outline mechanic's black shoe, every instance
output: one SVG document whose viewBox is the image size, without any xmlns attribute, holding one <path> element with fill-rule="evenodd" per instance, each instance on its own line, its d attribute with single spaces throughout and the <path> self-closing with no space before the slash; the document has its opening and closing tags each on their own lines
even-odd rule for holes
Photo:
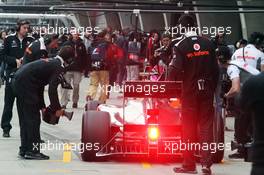
<svg viewBox="0 0 264 175">
<path fill-rule="evenodd" d="M 245 154 L 238 152 L 236 152 L 236 153 L 228 155 L 229 158 L 232 159 L 244 159 L 245 158 Z"/>
<path fill-rule="evenodd" d="M 212 173 L 211 169 L 207 167 L 202 167 L 202 171 L 203 175 L 211 175 Z"/>
<path fill-rule="evenodd" d="M 49 158 L 49 156 L 47 156 L 41 153 L 27 152 L 26 152 L 24 157 L 25 159 L 34 160 L 48 160 Z"/>
<path fill-rule="evenodd" d="M 198 173 L 196 169 L 194 169 L 196 168 L 192 169 L 181 167 L 176 167 L 172 169 L 174 170 L 173 171 L 176 173 L 180 173 L 193 174 L 197 174 Z"/>
<path fill-rule="evenodd" d="M 9 131 L 4 131 L 3 134 L 4 139 L 5 138 L 9 138 L 10 136 L 10 135 Z"/>
<path fill-rule="evenodd" d="M 73 103 L 72 108 L 78 108 L 78 104 L 77 103 Z"/>
<path fill-rule="evenodd" d="M 39 144 L 44 144 L 45 142 L 45 141 L 41 139 L 39 142 L 41 143 Z"/>
<path fill-rule="evenodd" d="M 18 154 L 18 157 L 24 159 L 25 157 L 25 152 L 20 150 Z"/>
</svg>

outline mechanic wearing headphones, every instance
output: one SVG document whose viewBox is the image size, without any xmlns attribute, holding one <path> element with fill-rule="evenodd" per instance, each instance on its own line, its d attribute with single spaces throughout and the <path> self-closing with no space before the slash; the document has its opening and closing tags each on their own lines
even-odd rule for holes
<svg viewBox="0 0 264 175">
<path fill-rule="evenodd" d="M 208 39 L 197 35 L 196 31 L 192 31 L 195 29 L 195 23 L 193 17 L 189 15 L 185 15 L 179 18 L 179 24 L 189 30 L 185 34 L 185 38 L 175 45 L 173 53 L 173 58 L 169 68 L 169 74 L 170 80 L 180 80 L 179 75 L 183 73 L 182 77 L 183 81 L 182 108 L 182 121 L 183 143 L 187 144 L 200 143 L 210 145 L 213 141 L 213 123 L 214 115 L 213 102 L 215 90 L 218 80 L 218 65 L 215 56 L 215 49 L 213 43 Z M 195 156 L 194 157 L 195 148 L 187 149 L 183 151 L 183 166 L 178 168 L 174 168 L 174 172 L 179 173 L 184 173 L 197 174 Z M 207 150 L 201 149 L 201 156 L 202 172 L 206 175 L 210 175 L 211 173 L 212 159 L 211 150 Z M 200 131 L 197 135 L 197 129 L 199 125 Z M 197 143 L 197 136 L 201 139 Z"/>
<path fill-rule="evenodd" d="M 264 54 L 260 49 L 264 42 L 264 36 L 263 34 L 258 32 L 253 32 L 255 33 L 252 33 L 249 40 L 249 45 L 248 43 L 245 47 L 239 48 L 241 49 L 236 50 L 231 59 L 234 60 L 240 60 L 244 61 L 250 65 L 255 68 L 259 67 L 258 65 L 260 62 L 260 70 L 263 71 L 264 71 Z"/>
<path fill-rule="evenodd" d="M 256 68 L 247 63 L 246 63 L 242 60 L 231 60 L 230 57 L 230 52 L 228 48 L 226 47 L 219 47 L 216 52 L 220 65 L 226 68 L 227 68 L 227 73 L 232 83 L 230 90 L 223 96 L 226 98 L 234 98 L 235 100 L 235 109 L 236 113 L 235 124 L 235 139 L 238 143 L 243 145 L 247 143 L 248 142 L 250 142 L 251 138 L 248 133 L 249 129 L 250 122 L 250 118 L 246 118 L 249 120 L 244 120 L 245 116 L 241 112 L 241 108 L 239 104 L 240 94 L 240 90 L 243 86 L 243 85 L 252 75 L 256 75 L 260 73 Z M 245 149 L 241 146 L 236 153 L 229 155 L 229 158 L 244 158 L 245 156 Z"/>
<path fill-rule="evenodd" d="M 3 54 L 4 61 L 7 65 L 6 72 L 6 84 L 5 91 L 4 104 L 4 108 L 1 121 L 1 127 L 3 130 L 3 137 L 10 137 L 10 131 L 12 127 L 10 123 L 12 118 L 12 111 L 15 98 L 11 86 L 11 80 L 16 70 L 21 66 L 22 62 L 22 58 L 26 49 L 30 44 L 33 40 L 34 39 L 30 37 L 26 37 L 29 30 L 29 22 L 24 20 L 22 20 L 17 22 L 17 24 L 16 33 L 8 36 L 7 37 L 4 43 Z"/>
</svg>

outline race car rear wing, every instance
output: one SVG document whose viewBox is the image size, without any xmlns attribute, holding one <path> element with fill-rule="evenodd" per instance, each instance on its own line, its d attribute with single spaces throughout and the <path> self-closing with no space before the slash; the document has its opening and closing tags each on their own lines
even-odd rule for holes
<svg viewBox="0 0 264 175">
<path fill-rule="evenodd" d="M 182 89 L 182 82 L 180 81 L 159 81 L 155 82 L 151 81 L 126 81 L 124 87 L 124 98 L 134 97 L 135 98 L 179 98 L 181 97 Z"/>
</svg>

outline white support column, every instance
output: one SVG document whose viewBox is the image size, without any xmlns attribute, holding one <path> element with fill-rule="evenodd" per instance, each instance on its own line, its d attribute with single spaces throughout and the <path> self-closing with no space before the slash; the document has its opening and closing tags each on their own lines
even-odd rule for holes
<svg viewBox="0 0 264 175">
<path fill-rule="evenodd" d="M 248 39 L 247 28 L 246 22 L 245 15 L 244 13 L 240 13 L 240 17 L 241 23 L 242 34 L 243 38 L 247 40 Z M 242 2 L 243 1 L 237 1 L 238 6 L 239 5 L 243 5 Z M 242 11 L 243 9 L 244 8 L 239 8 L 239 11 Z"/>
<path fill-rule="evenodd" d="M 202 28 L 201 24 L 200 17 L 199 13 L 197 13 L 195 14 L 197 22 L 196 20 L 197 24 L 197 26 L 199 30 L 199 35 L 203 34 L 201 32 Z M 198 8 L 196 7 L 194 7 L 194 11 L 198 11 Z M 193 1 L 193 4 L 196 4 L 196 1 Z"/>
<path fill-rule="evenodd" d="M 124 29 L 124 25 L 121 17 L 121 12 L 116 13 L 118 14 L 118 16 L 120 23 L 121 29 Z M 118 6 L 120 4 L 117 3 L 114 5 Z"/>
<path fill-rule="evenodd" d="M 163 13 L 163 15 L 165 27 L 164 29 L 169 27 L 168 24 L 168 19 L 166 13 Z"/>
</svg>

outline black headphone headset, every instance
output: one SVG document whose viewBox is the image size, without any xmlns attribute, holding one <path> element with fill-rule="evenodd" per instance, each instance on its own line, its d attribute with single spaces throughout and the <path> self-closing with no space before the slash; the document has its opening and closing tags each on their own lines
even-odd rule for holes
<svg viewBox="0 0 264 175">
<path fill-rule="evenodd" d="M 31 23 L 29 21 L 25 20 L 19 20 L 18 22 L 17 20 L 16 31 L 19 32 L 22 25 L 28 25 Z"/>
</svg>

